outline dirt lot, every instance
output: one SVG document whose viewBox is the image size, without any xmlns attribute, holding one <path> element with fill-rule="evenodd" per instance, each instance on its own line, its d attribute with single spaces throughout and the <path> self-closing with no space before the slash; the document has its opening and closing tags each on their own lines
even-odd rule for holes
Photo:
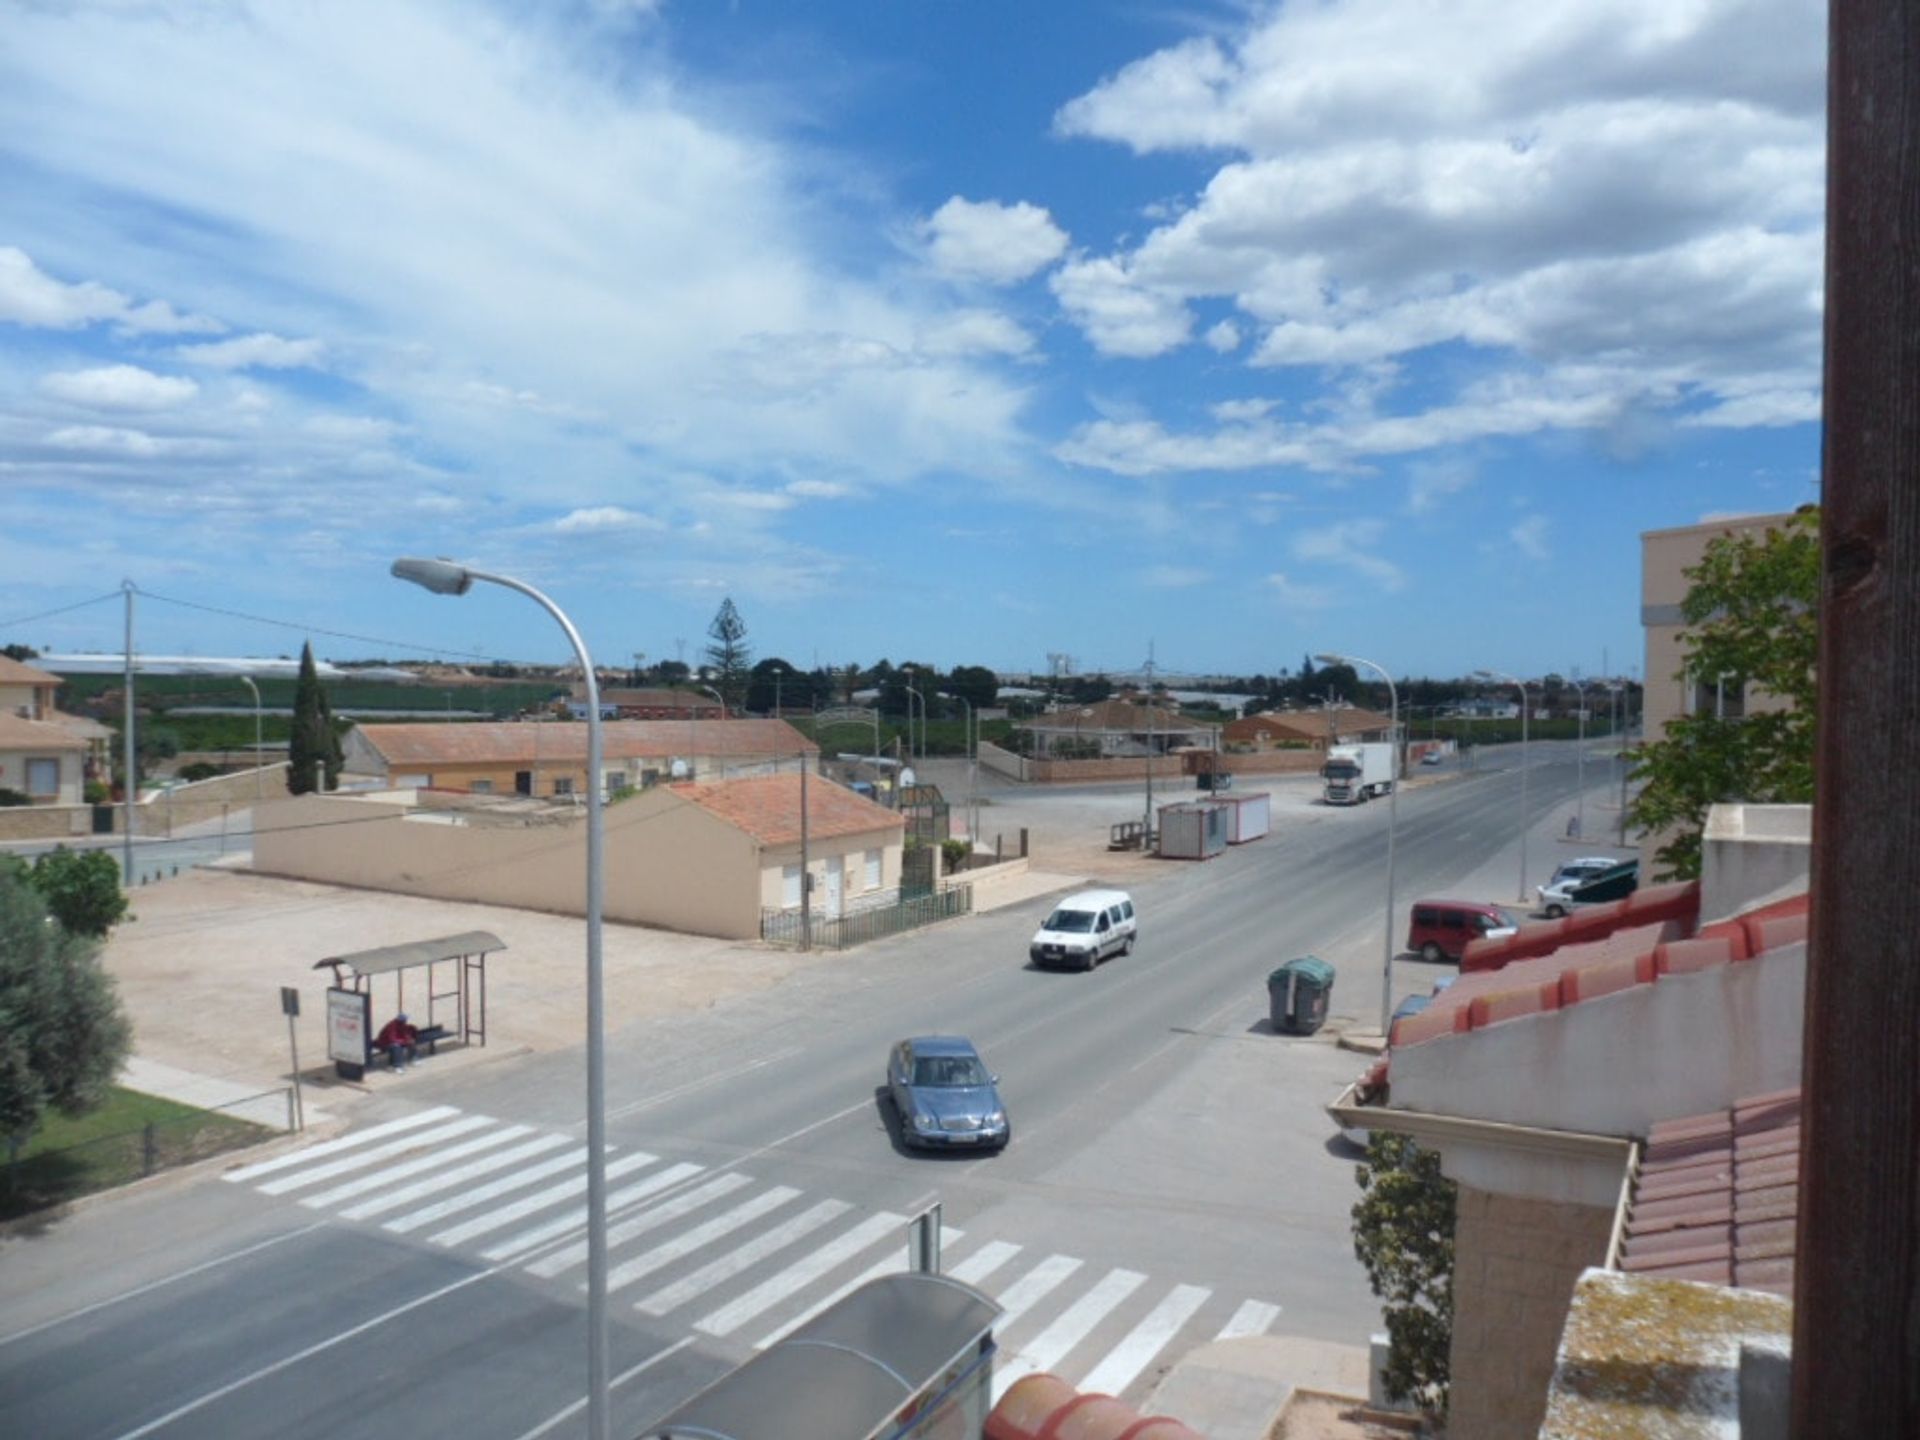
<svg viewBox="0 0 1920 1440">
<path fill-rule="evenodd" d="M 144 1057 L 185 1070 L 264 1088 L 285 1082 L 290 1066 L 279 987 L 297 986 L 303 999 L 298 1031 L 303 1071 L 326 1070 L 322 996 L 332 972 L 312 968 L 324 957 L 474 929 L 491 931 L 509 947 L 487 961 L 488 1046 L 441 1052 L 439 1063 L 474 1063 L 494 1055 L 577 1044 L 584 1028 L 584 923 L 574 918 L 317 885 L 221 869 L 199 869 L 136 892 L 134 921 L 116 929 L 104 955 L 135 1024 L 135 1050 Z M 796 969 L 831 958 L 611 924 L 602 932 L 607 1013 L 623 1020 L 697 1008 L 774 985 Z M 415 1023 L 425 1025 L 428 1007 L 421 970 L 407 976 L 406 1003 Z M 373 988 L 376 1026 L 393 1012 L 396 995 L 393 979 L 380 977 Z M 442 965 L 436 989 L 452 989 L 454 966 Z M 452 1025 L 452 1004 L 444 1001 L 434 1018 Z"/>
</svg>

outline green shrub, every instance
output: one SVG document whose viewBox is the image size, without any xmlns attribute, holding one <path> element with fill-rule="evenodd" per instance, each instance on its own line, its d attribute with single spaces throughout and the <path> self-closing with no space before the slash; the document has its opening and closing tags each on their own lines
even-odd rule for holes
<svg viewBox="0 0 1920 1440">
<path fill-rule="evenodd" d="M 1352 1209 L 1355 1252 L 1367 1272 L 1373 1292 L 1381 1299 L 1389 1343 L 1386 1389 L 1394 1399 L 1410 1399 L 1430 1415 L 1445 1417 L 1449 1395 L 1456 1186 L 1441 1173 L 1439 1154 L 1423 1150 L 1406 1137 L 1376 1130 L 1370 1134 L 1366 1157 L 1355 1173 L 1363 1195 Z"/>
<path fill-rule="evenodd" d="M 15 807 L 32 805 L 31 797 L 21 792 L 5 787 L 0 787 L 0 807 Z"/>
</svg>

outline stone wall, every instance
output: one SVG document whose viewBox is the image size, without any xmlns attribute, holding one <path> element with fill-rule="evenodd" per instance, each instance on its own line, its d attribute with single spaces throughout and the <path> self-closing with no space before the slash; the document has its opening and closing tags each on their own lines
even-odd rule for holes
<svg viewBox="0 0 1920 1440">
<path fill-rule="evenodd" d="M 1456 1224 L 1449 1433 L 1484 1440 L 1530 1440 L 1539 1433 L 1554 1371 L 1556 1352 L 1576 1281 L 1587 1266 L 1603 1264 L 1614 1216 L 1610 1208 L 1520 1199 L 1463 1185 L 1459 1185 Z"/>
<path fill-rule="evenodd" d="M 177 784 L 166 793 L 143 800 L 137 834 L 171 836 L 184 827 L 219 818 L 225 813 L 251 809 L 257 801 L 270 802 L 287 798 L 286 780 L 287 762 L 282 762 L 188 784 Z"/>
</svg>

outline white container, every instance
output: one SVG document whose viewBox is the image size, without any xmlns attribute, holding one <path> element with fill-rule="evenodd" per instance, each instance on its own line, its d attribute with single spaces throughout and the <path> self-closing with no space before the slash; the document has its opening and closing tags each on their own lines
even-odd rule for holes
<svg viewBox="0 0 1920 1440">
<path fill-rule="evenodd" d="M 1227 840 L 1229 844 L 1241 844 L 1264 837 L 1270 832 L 1271 822 L 1270 796 L 1268 792 L 1243 793 L 1218 796 L 1216 801 L 1226 807 Z"/>
</svg>

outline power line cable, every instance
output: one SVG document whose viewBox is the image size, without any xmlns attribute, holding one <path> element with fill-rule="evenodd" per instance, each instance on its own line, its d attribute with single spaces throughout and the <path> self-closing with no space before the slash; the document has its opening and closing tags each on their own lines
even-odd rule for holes
<svg viewBox="0 0 1920 1440">
<path fill-rule="evenodd" d="M 430 655 L 452 656 L 491 663 L 495 662 L 528 664 L 545 663 L 528 661 L 518 662 L 507 661 L 503 657 L 459 650 L 444 646 L 429 646 L 331 629 L 304 622 L 293 622 L 171 597 L 136 587 L 138 593 L 147 598 L 191 609 L 312 634 L 317 634 Z"/>
<path fill-rule="evenodd" d="M 122 592 L 117 590 L 84 601 L 8 620 L 0 621 L 0 628 L 8 628 L 55 616 L 105 601 L 122 599 Z"/>
</svg>

